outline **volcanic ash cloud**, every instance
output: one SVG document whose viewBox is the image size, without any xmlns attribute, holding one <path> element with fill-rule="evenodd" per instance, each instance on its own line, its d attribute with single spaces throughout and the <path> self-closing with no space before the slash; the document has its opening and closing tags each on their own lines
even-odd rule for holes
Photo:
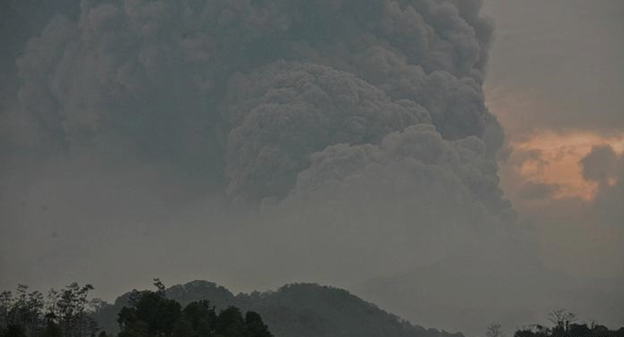
<svg viewBox="0 0 624 337">
<path fill-rule="evenodd" d="M 488 155 L 493 157 L 503 141 L 499 125 L 485 107 L 481 86 L 491 32 L 491 23 L 479 16 L 480 1 L 397 1 L 391 0 L 343 1 L 210 1 L 81 1 L 79 16 L 75 19 L 60 16 L 53 19 L 38 37 L 31 38 L 18 62 L 20 80 L 19 101 L 12 122 L 27 125 L 31 132 L 19 134 L 18 144 L 36 150 L 132 153 L 147 160 L 178 163 L 183 169 L 205 168 L 215 180 L 223 180 L 228 196 L 249 201 L 270 197 L 284 198 L 293 188 L 298 174 L 310 166 L 310 155 L 335 144 L 379 144 L 384 136 L 417 124 L 431 124 L 443 139 L 457 140 L 473 136 L 485 141 Z"/>
</svg>

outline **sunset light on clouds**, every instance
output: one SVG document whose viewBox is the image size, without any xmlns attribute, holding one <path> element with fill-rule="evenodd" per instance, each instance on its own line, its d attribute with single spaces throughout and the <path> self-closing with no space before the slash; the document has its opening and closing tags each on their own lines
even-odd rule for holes
<svg viewBox="0 0 624 337">
<path fill-rule="evenodd" d="M 496 38 L 491 54 L 484 90 L 487 106 L 504 127 L 508 149 L 499 162 L 501 187 L 521 217 L 529 219 L 535 228 L 544 261 L 553 268 L 562 268 L 571 275 L 583 276 L 622 277 L 624 269 L 624 229 L 623 225 L 624 182 L 624 71 L 621 61 L 624 57 L 624 46 L 622 42 L 624 2 L 616 0 L 589 2 L 581 0 L 523 1 L 485 0 L 485 9 L 496 21 Z"/>
<path fill-rule="evenodd" d="M 80 317 L 97 317 L 111 334 L 124 329 L 119 336 L 191 336 L 258 337 L 239 324 L 232 335 L 214 330 L 216 313 L 200 323 L 179 307 L 169 330 L 156 333 L 139 316 L 140 295 L 169 310 L 175 295 L 197 307 L 227 308 L 230 302 L 275 316 L 275 337 L 313 336 L 326 337 L 460 337 L 624 337 L 624 327 L 614 336 L 599 329 L 624 326 L 624 153 L 624 0 L 94 0 L 0 0 L 0 336 L 45 336 L 73 320 L 57 314 L 58 298 L 77 284 L 93 284 L 95 296 L 109 302 Z M 546 322 L 557 309 L 564 309 L 596 331 L 561 331 L 561 321 Z M 26 297 L 37 310 L 14 324 Z M 39 304 L 40 292 L 52 288 L 50 305 Z M 6 291 L 17 287 L 15 301 L 6 299 Z M 369 308 L 384 312 L 373 318 Z M 27 296 L 22 284 L 36 291 Z M 83 337 L 83 332 L 59 335 Z"/>
<path fill-rule="evenodd" d="M 597 191 L 597 183 L 583 179 L 580 161 L 591 152 L 592 147 L 599 146 L 610 146 L 618 154 L 624 153 L 624 134 L 612 136 L 603 136 L 597 133 L 577 130 L 572 132 L 558 133 L 551 131 L 540 132 L 525 140 L 511 143 L 516 154 L 526 158 L 517 168 L 521 177 L 528 182 L 554 186 L 552 198 L 578 197 L 587 200 L 593 199 Z"/>
</svg>

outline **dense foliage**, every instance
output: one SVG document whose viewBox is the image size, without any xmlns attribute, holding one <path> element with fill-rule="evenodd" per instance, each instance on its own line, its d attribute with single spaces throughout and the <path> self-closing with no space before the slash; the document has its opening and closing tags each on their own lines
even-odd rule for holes
<svg viewBox="0 0 624 337">
<path fill-rule="evenodd" d="M 624 337 L 624 326 L 616 330 L 611 330 L 605 326 L 594 323 L 589 324 L 577 322 L 576 315 L 564 310 L 558 310 L 550 313 L 548 319 L 554 326 L 548 327 L 540 325 L 533 325 L 519 330 L 514 333 L 514 337 Z"/>
<path fill-rule="evenodd" d="M 118 337 L 273 337 L 258 312 L 249 311 L 244 314 L 237 307 L 231 306 L 217 312 L 207 299 L 187 303 L 184 307 L 176 300 L 167 298 L 164 285 L 155 279 L 156 291 L 134 291 L 129 294 L 128 305 L 121 308 L 116 314 L 119 331 Z M 94 288 L 90 285 L 80 286 L 75 282 L 60 291 L 50 290 L 46 300 L 43 294 L 38 291 L 29 292 L 27 286 L 20 284 L 15 292 L 5 291 L 0 294 L 0 337 L 84 337 L 91 336 L 108 337 L 107 333 L 99 327 L 94 318 L 101 316 L 103 308 L 111 308 L 99 299 L 89 300 L 87 295 Z"/>
<path fill-rule="evenodd" d="M 97 324 L 91 315 L 101 305 L 101 301 L 88 299 L 89 292 L 94 288 L 90 285 L 81 286 L 77 283 L 73 283 L 58 291 L 52 288 L 47 295 L 46 299 L 40 291 L 29 292 L 28 287 L 24 285 L 19 285 L 14 293 L 10 291 L 5 291 L 0 294 L 0 337 L 38 336 L 43 337 L 80 337 L 93 335 L 99 330 Z"/>
<path fill-rule="evenodd" d="M 276 291 L 246 293 L 234 294 L 227 289 L 214 283 L 205 281 L 195 281 L 184 284 L 176 285 L 166 289 L 166 297 L 177 301 L 184 305 L 203 300 L 207 300 L 219 310 L 234 306 L 244 311 L 258 312 L 276 337 L 298 337 L 303 336 L 326 337 L 377 337 L 381 336 L 398 337 L 464 337 L 460 332 L 452 334 L 434 329 L 428 329 L 412 324 L 373 305 L 342 289 L 314 284 L 293 284 L 282 287 Z M 119 297 L 114 304 L 102 308 L 95 317 L 100 324 L 109 332 L 118 331 L 117 314 L 124 306 L 129 307 L 134 293 L 128 293 Z"/>
<path fill-rule="evenodd" d="M 106 337 L 116 335 L 120 337 L 274 337 L 273 333 L 278 337 L 312 336 L 319 337 L 376 337 L 380 336 L 399 337 L 464 337 L 460 332 L 452 334 L 442 331 L 415 326 L 364 301 L 344 290 L 312 284 L 294 284 L 285 286 L 274 292 L 243 294 L 234 295 L 225 288 L 206 281 L 196 281 L 167 288 L 156 278 L 156 291 L 133 291 L 122 296 L 112 305 L 97 299 L 89 300 L 89 292 L 94 288 L 90 285 L 80 286 L 75 282 L 59 291 L 52 289 L 46 297 L 38 291 L 29 292 L 27 286 L 19 285 L 15 292 L 5 291 L 0 294 L 0 337 Z M 574 314 L 562 309 L 549 313 L 550 327 L 536 324 L 520 329 L 514 333 L 512 337 L 624 337 L 624 326 L 616 331 L 594 323 L 580 323 Z M 502 325 L 492 324 L 485 333 L 485 337 L 505 337 Z"/>
<path fill-rule="evenodd" d="M 173 337 L 273 337 L 259 314 L 249 311 L 244 316 L 238 308 L 231 306 L 217 313 L 214 306 L 210 306 L 210 301 L 204 300 L 188 303 L 184 308 L 175 300 L 166 298 L 164 286 L 157 279 L 156 284 L 158 291 L 134 291 L 130 298 L 130 306 L 124 306 L 118 314 L 118 320 L 121 330 L 118 337 L 150 337 L 154 336 Z"/>
</svg>

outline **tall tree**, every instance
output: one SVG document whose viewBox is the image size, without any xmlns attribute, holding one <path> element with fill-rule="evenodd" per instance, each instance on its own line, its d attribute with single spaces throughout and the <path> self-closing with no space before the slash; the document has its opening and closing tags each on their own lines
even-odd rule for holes
<svg viewBox="0 0 624 337">
<path fill-rule="evenodd" d="M 252 311 L 248 311 L 245 316 L 245 322 L 247 329 L 249 337 L 274 337 L 269 331 L 268 327 L 263 321 L 261 317 L 258 313 Z"/>
</svg>

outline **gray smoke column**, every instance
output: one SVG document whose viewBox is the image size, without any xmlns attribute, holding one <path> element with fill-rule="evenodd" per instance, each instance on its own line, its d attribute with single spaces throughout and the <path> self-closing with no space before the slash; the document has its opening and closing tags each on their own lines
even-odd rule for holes
<svg viewBox="0 0 624 337">
<path fill-rule="evenodd" d="M 120 274 L 136 282 L 166 269 L 177 277 L 210 278 L 216 273 L 246 289 L 275 287 L 286 282 L 311 281 L 351 287 L 406 318 L 443 328 L 481 333 L 488 322 L 507 320 L 510 327 L 533 323 L 533 312 L 551 306 L 544 284 L 560 286 L 559 278 L 551 282 L 539 262 L 533 228 L 517 216 L 499 186 L 498 159 L 505 140 L 501 125 L 485 106 L 482 86 L 493 24 L 480 15 L 481 0 L 105 0 L 81 0 L 77 14 L 56 16 L 26 44 L 16 63 L 19 82 L 16 101 L 1 116 L 10 139 L 0 152 L 9 154 L 9 173 L 1 176 L 0 210 L 9 225 L 1 256 L 19 256 L 26 262 L 10 264 L 18 276 L 21 265 L 46 267 L 50 275 L 76 267 L 76 256 L 85 257 L 82 263 L 107 262 L 101 271 L 111 275 L 109 288 L 121 287 Z M 597 151 L 584 162 L 586 178 L 600 182 L 605 200 L 621 195 L 621 183 L 612 184 L 622 165 L 608 172 L 599 171 L 603 161 L 622 163 L 611 151 Z M 48 246 L 41 261 L 14 237 Z"/>
<path fill-rule="evenodd" d="M 490 22 L 479 15 L 481 1 L 385 0 L 287 1 L 283 0 L 129 1 L 81 1 L 78 21 L 59 16 L 52 20 L 38 37 L 31 39 L 18 63 L 21 83 L 18 106 L 11 119 L 18 125 L 28 125 L 31 132 L 19 135 L 17 142 L 37 152 L 42 148 L 65 152 L 89 151 L 136 156 L 157 162 L 177 162 L 182 168 L 209 172 L 212 179 L 223 181 L 230 198 L 252 201 L 268 197 L 285 197 L 294 186 L 297 174 L 310 167 L 310 155 L 335 144 L 377 144 L 388 134 L 416 124 L 431 124 L 442 139 L 455 140 L 473 136 L 483 141 L 488 158 L 493 158 L 504 140 L 499 125 L 485 107 L 481 85 L 492 31 Z M 496 187 L 494 167 L 488 185 L 483 189 L 473 186 L 473 192 L 484 195 Z M 504 203 L 497 192 L 485 197 L 491 205 Z"/>
<path fill-rule="evenodd" d="M 226 172 L 230 182 L 229 194 L 259 197 L 275 194 L 285 194 L 291 189 L 298 173 L 310 165 L 310 154 L 322 150 L 333 144 L 347 143 L 351 144 L 378 143 L 389 132 L 402 130 L 410 125 L 432 122 L 429 113 L 422 107 L 412 101 L 404 100 L 393 101 L 381 90 L 348 73 L 313 64 L 284 64 L 278 63 L 255 72 L 248 76 L 235 76 L 231 82 L 224 116 L 228 118 L 232 127 L 227 142 Z"/>
</svg>

